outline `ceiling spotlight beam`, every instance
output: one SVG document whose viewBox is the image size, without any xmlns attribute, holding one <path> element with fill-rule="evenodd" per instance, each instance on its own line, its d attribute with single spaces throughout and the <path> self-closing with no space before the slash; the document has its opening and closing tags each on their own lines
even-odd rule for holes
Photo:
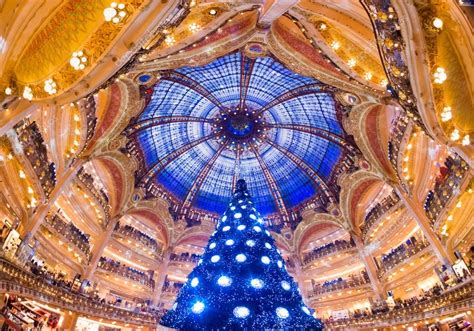
<svg viewBox="0 0 474 331">
<path fill-rule="evenodd" d="M 281 152 L 281 153 L 287 157 L 313 181 L 331 201 L 335 202 L 336 201 L 334 192 L 333 192 L 319 175 L 315 170 L 302 159 L 291 152 L 287 149 L 279 145 L 267 138 L 266 137 L 265 141 L 274 148 Z"/>
<path fill-rule="evenodd" d="M 189 190 L 185 198 L 181 207 L 181 212 L 185 215 L 189 211 L 204 181 L 207 177 L 211 169 L 221 154 L 223 150 L 227 147 L 227 142 L 224 142 L 219 148 L 216 152 L 203 168 L 198 175 L 192 186 Z"/>
<path fill-rule="evenodd" d="M 275 201 L 277 208 L 282 216 L 287 219 L 288 217 L 288 212 L 286 208 L 285 204 L 280 191 L 277 185 L 275 180 L 269 170 L 264 160 L 263 160 L 255 147 L 251 146 L 251 148 L 255 155 L 263 172 L 267 182 L 270 188 L 270 191 Z"/>
<path fill-rule="evenodd" d="M 248 57 L 242 54 L 241 58 L 240 91 L 240 106 L 241 110 L 244 107 L 247 95 L 249 84 L 250 86 L 250 79 L 253 71 L 253 67 L 255 62 L 255 60 Z"/>
<path fill-rule="evenodd" d="M 191 116 L 159 116 L 161 117 L 156 117 L 148 119 L 135 123 L 127 128 L 125 132 L 128 136 L 135 134 L 152 127 L 168 124 L 175 123 L 182 123 L 180 122 L 186 123 L 191 122 L 212 123 L 212 120 L 204 118 Z"/>
<path fill-rule="evenodd" d="M 161 74 L 160 79 L 162 80 L 166 80 L 178 83 L 193 90 L 204 97 L 217 106 L 220 110 L 225 110 L 225 108 L 216 97 L 198 82 L 195 80 L 187 76 L 175 71 L 168 71 Z"/>
<path fill-rule="evenodd" d="M 273 107 L 277 105 L 298 97 L 305 95 L 314 94 L 327 94 L 335 91 L 335 88 L 329 86 L 321 83 L 315 83 L 311 84 L 307 84 L 296 88 L 286 92 L 280 95 L 265 105 L 265 106 L 258 110 L 257 115 L 259 115 Z"/>
<path fill-rule="evenodd" d="M 215 137 L 215 134 L 209 134 L 211 135 L 204 136 L 181 147 L 175 150 L 171 153 L 158 160 L 150 169 L 141 179 L 140 182 L 144 184 L 148 183 L 154 176 L 160 172 L 169 164 L 174 160 L 194 147 Z"/>
<path fill-rule="evenodd" d="M 348 142 L 342 137 L 329 131 L 319 128 L 306 125 L 298 124 L 271 123 L 266 123 L 264 127 L 272 128 L 287 129 L 306 133 L 317 136 L 321 138 L 336 144 L 340 146 L 350 152 L 354 154 L 356 153 L 355 147 Z"/>
</svg>

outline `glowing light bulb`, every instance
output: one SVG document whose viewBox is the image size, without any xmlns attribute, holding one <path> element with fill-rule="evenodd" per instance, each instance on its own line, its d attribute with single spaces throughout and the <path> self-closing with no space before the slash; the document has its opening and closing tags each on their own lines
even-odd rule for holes
<svg viewBox="0 0 474 331">
<path fill-rule="evenodd" d="M 235 219 L 239 219 L 243 216 L 242 215 L 241 213 L 238 213 L 234 214 L 234 216 Z"/>
<path fill-rule="evenodd" d="M 302 309 L 307 315 L 311 315 L 311 313 L 309 309 L 307 307 L 303 306 Z"/>
<path fill-rule="evenodd" d="M 338 41 L 334 41 L 331 43 L 331 47 L 335 50 L 338 50 L 340 47 L 341 46 L 339 42 Z"/>
<path fill-rule="evenodd" d="M 238 254 L 235 258 L 237 262 L 241 263 L 246 261 L 247 259 L 247 257 L 243 254 Z"/>
<path fill-rule="evenodd" d="M 268 249 L 271 249 L 272 247 L 269 243 L 265 243 L 265 247 Z"/>
<path fill-rule="evenodd" d="M 196 287 L 199 283 L 199 279 L 196 277 L 192 279 L 190 284 L 191 284 L 192 287 Z"/>
<path fill-rule="evenodd" d="M 239 307 L 234 308 L 233 313 L 235 317 L 239 318 L 243 318 L 247 317 L 250 313 L 249 309 L 247 307 L 241 306 L 237 306 Z"/>
<path fill-rule="evenodd" d="M 193 305 L 191 309 L 193 313 L 199 314 L 204 311 L 205 306 L 203 302 L 198 301 Z"/>
<path fill-rule="evenodd" d="M 244 225 L 240 225 L 236 228 L 241 231 L 245 229 L 247 227 Z"/>
<path fill-rule="evenodd" d="M 276 310 L 276 313 L 279 318 L 285 319 L 289 317 L 289 313 L 288 310 L 282 307 L 278 307 Z"/>
<path fill-rule="evenodd" d="M 263 288 L 264 284 L 264 283 L 261 279 L 255 278 L 253 279 L 252 279 L 250 283 L 252 287 L 256 289 L 260 289 Z"/>
<path fill-rule="evenodd" d="M 250 247 L 254 247 L 255 245 L 255 241 L 253 240 L 247 240 L 246 243 L 246 245 Z"/>
<path fill-rule="evenodd" d="M 438 67 L 433 75 L 434 78 L 434 82 L 437 84 L 442 84 L 447 79 L 447 75 L 444 68 L 440 67 Z"/>
<path fill-rule="evenodd" d="M 234 240 L 230 239 L 226 240 L 225 244 L 228 246 L 230 246 L 234 244 Z"/>
<path fill-rule="evenodd" d="M 225 226 L 223 229 L 224 232 L 226 232 L 230 230 L 230 226 Z"/>
<path fill-rule="evenodd" d="M 250 214 L 249 216 L 252 220 L 256 220 L 257 218 L 254 214 Z"/>
<path fill-rule="evenodd" d="M 226 215 L 222 217 L 222 222 L 225 222 L 227 220 L 227 216 Z"/>
<path fill-rule="evenodd" d="M 270 262 L 270 258 L 266 256 L 262 256 L 261 261 L 263 263 L 268 265 Z"/>
<path fill-rule="evenodd" d="M 469 135 L 465 135 L 462 140 L 462 145 L 465 146 L 470 145 L 470 137 Z"/>
<path fill-rule="evenodd" d="M 452 133 L 451 134 L 450 138 L 452 141 L 456 141 L 460 139 L 460 134 L 458 129 L 454 129 Z"/>
<path fill-rule="evenodd" d="M 441 29 L 443 28 L 444 23 L 442 19 L 435 17 L 437 18 L 434 18 L 432 23 L 435 28 L 440 30 Z"/>
<path fill-rule="evenodd" d="M 216 247 L 216 243 L 211 243 L 209 246 L 210 249 L 214 249 Z"/>
<path fill-rule="evenodd" d="M 445 106 L 447 107 L 444 107 L 442 112 L 441 113 L 441 118 L 443 122 L 446 122 L 452 119 L 452 108 L 449 106 Z"/>
<path fill-rule="evenodd" d="M 258 226 L 254 226 L 253 229 L 255 232 L 261 232 L 261 228 Z"/>
<path fill-rule="evenodd" d="M 232 282 L 231 278 L 230 278 L 226 276 L 222 276 L 218 278 L 217 282 L 219 286 L 226 287 L 230 286 Z"/>
<path fill-rule="evenodd" d="M 277 265 L 280 269 L 281 267 L 282 269 L 283 265 L 281 261 L 277 261 Z"/>
<path fill-rule="evenodd" d="M 288 289 L 289 291 L 291 287 L 290 285 L 287 281 L 283 281 L 282 280 L 281 285 L 283 289 L 288 291 Z"/>
<path fill-rule="evenodd" d="M 220 260 L 220 256 L 219 255 L 215 255 L 211 257 L 211 262 L 216 263 Z"/>
</svg>

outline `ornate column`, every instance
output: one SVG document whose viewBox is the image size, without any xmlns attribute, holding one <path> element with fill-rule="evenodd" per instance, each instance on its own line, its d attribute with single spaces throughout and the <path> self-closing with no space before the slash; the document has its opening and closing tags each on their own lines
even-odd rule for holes
<svg viewBox="0 0 474 331">
<path fill-rule="evenodd" d="M 432 249 L 439 261 L 443 264 L 449 267 L 454 261 L 454 256 L 451 256 L 441 242 L 438 237 L 431 228 L 430 221 L 425 213 L 424 209 L 422 207 L 422 202 L 416 200 L 411 196 L 404 191 L 399 185 L 395 185 L 394 188 L 407 209 L 412 215 L 416 221 L 423 233 L 426 238 L 429 242 Z"/>
<path fill-rule="evenodd" d="M 378 269 L 372 256 L 366 251 L 365 246 L 361 238 L 355 233 L 351 231 L 351 236 L 356 246 L 359 255 L 364 264 L 366 270 L 370 280 L 371 286 L 378 299 L 386 299 L 386 294 L 384 288 L 380 281 L 378 277 L 378 272 L 377 274 Z"/>
<path fill-rule="evenodd" d="M 97 267 L 98 262 L 114 231 L 115 227 L 122 215 L 119 214 L 110 219 L 104 232 L 97 239 L 96 243 L 92 250 L 92 257 L 89 266 L 85 270 L 83 277 L 83 279 L 87 279 L 90 280 L 94 273 Z"/>
<path fill-rule="evenodd" d="M 308 297 L 308 289 L 305 285 L 304 283 L 304 279 L 303 266 L 298 256 L 296 255 L 295 255 L 291 257 L 291 259 L 295 265 L 295 275 L 296 281 L 301 292 L 302 298 L 304 303 L 309 306 Z"/>
<path fill-rule="evenodd" d="M 75 326 L 77 322 L 79 316 L 78 313 L 74 312 L 69 312 L 64 315 L 64 318 L 60 326 L 58 327 L 62 330 L 75 330 Z"/>
<path fill-rule="evenodd" d="M 168 247 L 166 251 L 163 254 L 163 259 L 161 264 L 159 268 L 156 272 L 157 276 L 155 279 L 155 288 L 154 288 L 152 301 L 154 305 L 158 305 L 160 301 L 162 292 L 163 285 L 166 277 L 169 264 L 170 260 L 170 256 L 173 249 L 173 247 Z"/>
<path fill-rule="evenodd" d="M 20 232 L 21 237 L 23 238 L 23 242 L 27 243 L 35 234 L 38 230 L 44 219 L 56 201 L 63 192 L 64 190 L 76 176 L 77 173 L 82 166 L 88 159 L 79 158 L 74 161 L 66 171 L 62 174 L 61 178 L 57 178 L 57 182 L 55 187 L 51 193 L 47 202 L 39 206 L 38 207 L 28 223 L 23 226 Z"/>
</svg>

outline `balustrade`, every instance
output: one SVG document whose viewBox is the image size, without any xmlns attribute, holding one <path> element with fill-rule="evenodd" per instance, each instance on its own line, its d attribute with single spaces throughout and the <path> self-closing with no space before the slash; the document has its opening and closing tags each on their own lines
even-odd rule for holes
<svg viewBox="0 0 474 331">
<path fill-rule="evenodd" d="M 114 233 L 120 235 L 125 239 L 132 240 L 136 243 L 140 243 L 141 244 L 152 251 L 152 253 L 156 255 L 161 249 L 160 246 L 156 240 L 139 230 L 129 225 L 122 225 L 118 222 L 115 227 Z"/>
<path fill-rule="evenodd" d="M 85 295 L 57 285 L 48 284 L 42 276 L 37 276 L 27 271 L 4 259 L 0 258 L 0 293 L 10 293 L 29 298 L 46 302 L 51 305 L 55 305 L 67 310 L 78 312 L 85 315 L 95 316 L 101 318 L 115 320 L 138 325 L 156 326 L 163 313 L 162 311 L 156 311 L 156 313 L 142 312 L 135 312 L 110 305 L 102 302 L 98 299 L 94 299 Z"/>
<path fill-rule="evenodd" d="M 424 209 L 427 216 L 430 220 L 433 228 L 435 227 L 435 224 L 442 212 L 456 194 L 457 196 L 458 191 L 465 176 L 468 172 L 469 168 L 468 164 L 459 156 L 448 157 L 445 162 L 445 166 L 441 167 L 439 176 L 436 178 L 436 182 L 433 190 L 429 192 L 425 200 Z"/>
<path fill-rule="evenodd" d="M 451 289 L 448 289 L 441 293 L 435 293 L 430 297 L 426 297 L 420 300 L 415 300 L 411 303 L 402 305 L 397 305 L 391 310 L 387 308 L 374 311 L 373 309 L 367 314 L 363 314 L 346 319 L 339 319 L 334 321 L 328 320 L 324 321 L 325 326 L 329 329 L 344 329 L 348 327 L 365 329 L 376 327 L 390 326 L 424 320 L 459 312 L 471 309 L 474 304 L 474 298 L 472 294 L 474 290 L 474 281 L 472 279 Z"/>
<path fill-rule="evenodd" d="M 328 281 L 322 284 L 313 284 L 313 289 L 309 293 L 308 297 L 313 297 L 322 295 L 326 293 L 343 290 L 346 289 L 359 287 L 370 283 L 370 279 L 365 271 L 360 274 L 356 275 L 352 275 L 344 279 L 340 278 L 334 280 Z"/>
<path fill-rule="evenodd" d="M 314 249 L 310 252 L 304 255 L 303 260 L 303 264 L 308 264 L 314 261 L 319 258 L 338 252 L 340 252 L 354 248 L 356 244 L 352 240 L 348 241 L 344 240 L 337 240 L 321 246 Z"/>
<path fill-rule="evenodd" d="M 83 232 L 72 223 L 64 220 L 57 214 L 53 215 L 48 215 L 45 219 L 46 224 L 49 225 L 48 228 L 53 230 L 58 235 L 65 239 L 70 243 L 76 247 L 87 257 L 87 261 L 89 262 L 91 258 L 91 250 L 89 238 L 90 236 Z"/>
<path fill-rule="evenodd" d="M 381 262 L 381 266 L 380 270 L 379 277 L 382 277 L 384 273 L 392 269 L 404 261 L 422 251 L 429 246 L 429 242 L 424 240 L 420 240 L 410 244 L 409 245 L 403 244 L 394 249 L 392 252 L 387 255 L 382 257 Z"/>
<path fill-rule="evenodd" d="M 172 294 L 177 294 L 180 290 L 184 284 L 185 283 L 175 282 L 171 282 L 167 280 L 163 283 L 162 292 Z"/>
<path fill-rule="evenodd" d="M 103 189 L 99 189 L 94 182 L 93 178 L 90 174 L 86 173 L 82 167 L 77 174 L 77 178 L 87 189 L 101 206 L 105 214 L 107 221 L 110 216 L 110 210 L 111 208 L 109 202 L 109 198 Z"/>
<path fill-rule="evenodd" d="M 199 259 L 200 259 L 200 255 L 194 254 L 184 253 L 178 254 L 172 253 L 170 256 L 170 261 L 187 262 L 194 263 L 198 263 Z"/>
<path fill-rule="evenodd" d="M 56 184 L 56 172 L 54 162 L 49 162 L 47 154 L 47 149 L 38 126 L 35 122 L 29 123 L 29 121 L 25 120 L 16 125 L 14 128 L 18 136 L 20 143 L 23 148 L 24 154 L 30 163 L 38 179 L 46 197 L 49 197 Z"/>
<path fill-rule="evenodd" d="M 97 122 L 97 119 L 95 115 L 95 110 L 96 106 L 94 97 L 90 96 L 86 101 L 84 105 L 83 106 L 84 112 L 85 110 L 86 126 L 86 141 L 83 148 L 87 147 L 87 146 L 89 142 L 92 138 L 94 134 Z"/>
<path fill-rule="evenodd" d="M 380 221 L 382 216 L 386 213 L 400 201 L 399 196 L 393 190 L 392 193 L 381 201 L 381 202 L 375 205 L 369 212 L 366 216 L 363 224 L 361 227 L 362 239 L 365 240 L 371 229 L 373 225 Z"/>
<path fill-rule="evenodd" d="M 398 174 L 398 170 L 400 147 L 402 144 L 406 131 L 408 127 L 409 121 L 408 117 L 404 115 L 399 115 L 392 123 L 392 127 L 393 127 L 390 138 L 388 148 L 388 157 L 391 164 L 396 173 Z"/>
<path fill-rule="evenodd" d="M 122 263 L 106 257 L 101 257 L 98 264 L 98 268 L 103 270 L 120 276 L 126 278 L 143 285 L 151 289 L 154 289 L 154 281 L 148 273 L 135 269 Z"/>
</svg>

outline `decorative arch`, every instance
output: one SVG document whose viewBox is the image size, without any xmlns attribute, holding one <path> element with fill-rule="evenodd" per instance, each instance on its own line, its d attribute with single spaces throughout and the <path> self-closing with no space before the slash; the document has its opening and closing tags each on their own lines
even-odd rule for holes
<svg viewBox="0 0 474 331">
<path fill-rule="evenodd" d="M 385 183 L 383 179 L 375 173 L 364 170 L 359 170 L 344 178 L 341 183 L 340 202 L 340 207 L 343 217 L 349 224 L 349 228 L 356 233 L 360 233 L 359 227 L 361 223 L 365 206 L 360 205 L 363 200 L 370 196 L 372 189 L 379 187 Z"/>
<path fill-rule="evenodd" d="M 117 151 L 113 151 L 102 154 L 95 157 L 91 160 L 96 167 L 100 176 L 101 176 L 106 187 L 109 197 L 109 201 L 111 208 L 111 216 L 119 214 L 130 199 L 134 189 L 135 180 L 133 174 L 135 171 L 135 167 L 132 161 L 125 155 Z"/>
<path fill-rule="evenodd" d="M 345 224 L 343 220 L 332 215 L 324 213 L 313 213 L 305 215 L 303 221 L 299 223 L 295 231 L 294 238 L 294 247 L 297 254 L 300 255 L 301 250 L 304 245 L 312 236 L 318 229 L 321 224 L 330 224 L 341 228 L 342 229 L 347 229 L 347 224 Z"/>
<path fill-rule="evenodd" d="M 160 235 L 160 239 L 163 240 L 165 250 L 169 247 L 172 238 L 173 230 L 173 222 L 168 212 L 167 204 L 162 200 L 158 200 L 141 201 L 137 204 L 131 208 L 127 210 L 124 216 L 127 215 L 139 220 L 144 221 L 156 229 Z"/>
<path fill-rule="evenodd" d="M 388 158 L 388 145 L 390 138 L 391 126 L 392 122 L 396 115 L 396 110 L 394 105 L 386 105 L 370 101 L 354 106 L 349 115 L 349 119 L 347 123 L 346 129 L 353 135 L 357 145 L 368 160 L 381 174 L 394 181 L 397 181 L 396 173 Z"/>
<path fill-rule="evenodd" d="M 94 134 L 89 142 L 87 147 L 83 154 L 87 155 L 98 149 L 104 144 L 106 144 L 120 134 L 133 116 L 136 116 L 141 110 L 143 106 L 143 101 L 140 94 L 138 85 L 128 78 L 123 78 L 106 89 L 102 90 L 94 96 L 95 101 L 97 121 Z"/>
<path fill-rule="evenodd" d="M 186 229 L 178 235 L 176 232 L 176 238 L 173 242 L 173 246 L 176 246 L 191 242 L 195 242 L 198 240 L 207 243 L 212 232 L 214 228 L 214 224 L 209 221 L 209 223 L 204 223 L 198 226 L 194 226 Z"/>
</svg>

